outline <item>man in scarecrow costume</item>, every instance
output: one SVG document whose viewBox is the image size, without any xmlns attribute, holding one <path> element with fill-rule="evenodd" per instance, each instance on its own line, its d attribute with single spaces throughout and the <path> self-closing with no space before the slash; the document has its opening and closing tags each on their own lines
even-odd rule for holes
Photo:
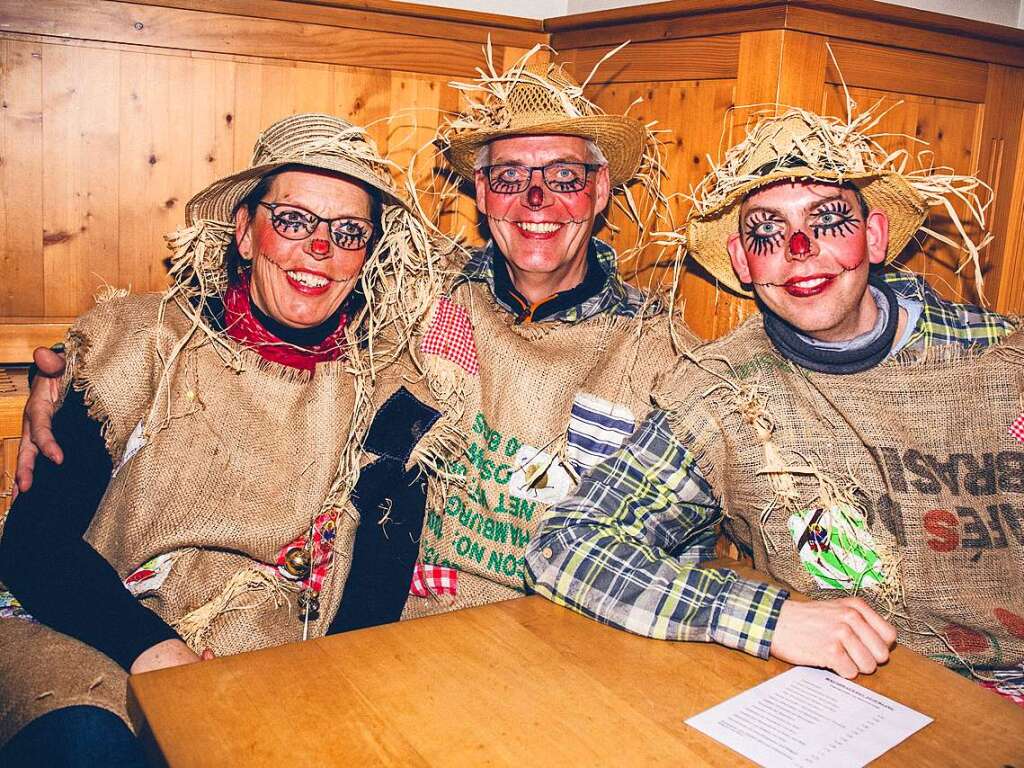
<svg viewBox="0 0 1024 768">
<path fill-rule="evenodd" d="M 885 152 L 867 133 L 877 121 L 867 113 L 850 122 L 794 110 L 759 121 L 698 187 L 685 235 L 688 252 L 723 285 L 740 293 L 751 286 L 761 310 L 733 332 L 694 350 L 655 392 L 657 406 L 619 452 L 593 469 L 572 497 L 556 506 L 527 551 L 528 581 L 537 592 L 599 620 L 651 637 L 716 642 L 760 656 L 833 669 L 847 678 L 876 670 L 895 639 L 954 668 L 991 678 L 986 670 L 1008 669 L 1024 661 L 1024 453 L 1019 436 L 1024 359 L 1014 321 L 975 306 L 945 302 L 918 276 L 886 268 L 922 227 L 929 207 L 943 206 L 968 250 L 977 255 L 950 201 L 959 200 L 980 220 L 976 179 L 905 170 L 907 156 Z M 730 538 L 758 569 L 788 588 L 709 564 L 721 532 Z M 816 599 L 812 603 L 789 600 L 788 587 Z"/>
<path fill-rule="evenodd" d="M 615 249 L 593 236 L 600 216 L 616 191 L 650 200 L 659 198 L 657 148 L 649 129 L 634 118 L 605 114 L 583 96 L 582 88 L 560 65 L 539 63 L 532 52 L 502 74 L 491 70 L 472 83 L 452 84 L 464 93 L 467 108 L 441 130 L 440 143 L 454 172 L 473 184 L 476 202 L 491 238 L 472 254 L 449 294 L 439 301 L 419 350 L 434 392 L 448 392 L 446 410 L 460 414 L 468 443 L 463 459 L 448 468 L 451 482 L 436 477 L 430 482 L 421 553 L 405 614 L 406 618 L 515 597 L 523 593 L 523 552 L 547 507 L 569 495 L 584 472 L 617 448 L 647 413 L 653 380 L 668 370 L 675 356 L 668 309 L 621 280 Z M 677 339 L 692 343 L 690 332 L 678 329 Z"/>
</svg>

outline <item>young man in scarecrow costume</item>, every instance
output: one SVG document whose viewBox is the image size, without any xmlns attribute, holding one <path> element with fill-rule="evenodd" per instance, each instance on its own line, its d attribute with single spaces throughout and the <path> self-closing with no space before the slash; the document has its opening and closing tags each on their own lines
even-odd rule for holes
<svg viewBox="0 0 1024 768">
<path fill-rule="evenodd" d="M 0 547 L 0 576 L 14 595 L 0 589 L 0 620 L 0 762 L 50 764 L 136 764 L 124 701 L 127 675 L 293 641 L 370 621 L 392 569 L 378 565 L 387 556 L 408 560 L 395 615 L 403 607 L 417 547 L 408 537 L 393 536 L 390 549 L 373 556 L 381 502 L 407 507 L 399 498 L 415 476 L 414 444 L 431 453 L 439 412 L 376 374 L 405 352 L 434 302 L 441 283 L 430 223 L 420 218 L 394 185 L 391 165 L 361 129 L 329 115 L 300 114 L 276 122 L 258 138 L 250 167 L 212 183 L 186 205 L 186 227 L 170 237 L 172 286 L 162 295 L 111 291 L 71 326 L 62 404 L 53 421 L 67 452 L 62 464 L 42 460 L 33 485 L 19 496 L 7 518 Z M 376 592 L 348 588 L 348 578 L 377 584 Z M 390 446 L 409 448 L 400 460 Z"/>
<path fill-rule="evenodd" d="M 975 179 L 901 170 L 906 158 L 887 153 L 867 135 L 869 114 L 850 123 L 793 110 L 758 122 L 699 186 L 686 232 L 688 251 L 721 283 L 738 292 L 751 285 L 761 310 L 730 334 L 694 350 L 656 392 L 657 407 L 620 450 L 586 476 L 573 497 L 555 507 L 527 552 L 528 581 L 536 591 L 589 616 L 653 638 L 718 642 L 760 656 L 832 669 L 846 677 L 869 673 L 886 660 L 893 639 L 958 669 L 979 673 L 1024 662 L 1024 453 L 1015 429 L 1021 420 L 1022 340 L 1011 320 L 978 307 L 944 302 L 917 276 L 884 269 L 921 229 L 928 209 L 957 198 L 978 214 Z M 753 559 L 754 567 L 817 601 L 795 602 L 784 588 L 708 564 L 721 530 Z"/>
<path fill-rule="evenodd" d="M 547 507 L 571 494 L 581 474 L 616 449 L 649 409 L 649 394 L 655 378 L 669 369 L 675 357 L 668 310 L 621 280 L 616 251 L 593 236 L 600 217 L 614 192 L 635 181 L 649 200 L 659 197 L 656 145 L 648 129 L 634 118 L 601 113 L 560 65 L 534 62 L 530 53 L 504 73 L 489 72 L 470 84 L 452 84 L 466 95 L 467 108 L 442 129 L 440 142 L 452 169 L 474 186 L 477 207 L 486 220 L 491 239 L 469 259 L 450 294 L 439 301 L 419 350 L 434 391 L 450 391 L 447 408 L 462 415 L 461 426 L 469 438 L 465 456 L 448 469 L 456 482 L 431 481 L 419 563 L 405 617 L 417 616 L 519 596 L 523 590 L 523 552 Z M 678 338 L 688 345 L 694 337 L 680 329 Z"/>
</svg>

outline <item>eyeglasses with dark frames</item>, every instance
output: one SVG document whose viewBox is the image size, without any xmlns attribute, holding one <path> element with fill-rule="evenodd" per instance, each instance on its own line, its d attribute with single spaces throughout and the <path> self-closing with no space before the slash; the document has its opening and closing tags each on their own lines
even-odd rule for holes
<svg viewBox="0 0 1024 768">
<path fill-rule="evenodd" d="M 486 175 L 491 192 L 506 194 L 518 194 L 523 192 L 529 187 L 534 171 L 540 171 L 545 185 L 550 191 L 558 193 L 581 192 L 586 186 L 590 173 L 599 169 L 600 165 L 579 162 L 555 161 L 542 166 L 530 166 L 508 163 L 486 166 L 480 169 Z"/>
<path fill-rule="evenodd" d="M 270 213 L 271 223 L 276 233 L 289 240 L 302 240 L 311 236 L 322 222 L 326 222 L 333 244 L 344 250 L 359 250 L 366 247 L 372 235 L 374 227 L 373 223 L 367 219 L 349 216 L 327 219 L 298 206 L 260 201 L 259 205 L 267 209 Z"/>
</svg>

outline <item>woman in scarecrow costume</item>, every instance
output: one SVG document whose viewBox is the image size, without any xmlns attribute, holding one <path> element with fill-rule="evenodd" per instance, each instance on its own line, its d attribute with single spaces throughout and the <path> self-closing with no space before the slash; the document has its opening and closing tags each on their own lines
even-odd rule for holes
<svg viewBox="0 0 1024 768">
<path fill-rule="evenodd" d="M 665 213 L 661 192 L 657 141 L 647 126 L 628 115 L 606 114 L 585 97 L 582 86 L 560 64 L 545 62 L 535 48 L 502 73 L 489 66 L 472 82 L 452 84 L 465 95 L 464 110 L 443 126 L 439 141 L 451 170 L 475 186 L 476 205 L 486 220 L 492 238 L 472 255 L 449 293 L 438 301 L 419 352 L 435 391 L 449 391 L 449 411 L 463 414 L 460 427 L 469 438 L 467 455 L 452 468 L 463 484 L 446 484 L 440 475 L 430 478 L 427 521 L 421 540 L 422 563 L 404 616 L 413 617 L 520 596 L 524 591 L 522 563 L 526 544 L 550 504 L 572 492 L 581 474 L 620 444 L 649 409 L 649 394 L 656 378 L 671 369 L 675 343 L 692 344 L 694 337 L 681 324 L 674 326 L 667 304 L 625 283 L 619 271 L 620 260 L 644 245 L 643 229 Z M 594 236 L 606 206 L 618 199 L 640 232 L 619 251 Z"/>
<path fill-rule="evenodd" d="M 33 488 L 19 497 L 7 520 L 0 557 L 3 581 L 11 591 L 0 626 L 1 740 L 5 765 L 31 756 L 36 764 L 65 764 L 67 744 L 81 763 L 127 764 L 138 748 L 124 723 L 127 674 L 323 635 L 338 611 L 359 519 L 353 493 L 365 455 L 360 448 L 381 393 L 377 373 L 400 356 L 432 302 L 437 275 L 431 229 L 400 196 L 385 160 L 363 130 L 333 116 L 301 113 L 273 124 L 258 138 L 250 167 L 210 185 L 187 203 L 185 228 L 170 236 L 172 287 L 160 296 L 109 291 L 68 332 L 65 400 L 54 421 L 56 437 L 67 449 L 63 465 L 41 460 Z M 393 485 L 401 485 L 404 467 L 391 465 Z M 417 438 L 431 426 L 420 413 Z"/>
<path fill-rule="evenodd" d="M 957 213 L 956 200 L 983 223 L 977 180 L 930 169 L 911 171 L 906 153 L 885 151 L 869 133 L 878 120 L 868 112 L 850 121 L 793 110 L 760 120 L 698 187 L 684 239 L 690 254 L 721 283 L 741 293 L 751 284 L 761 310 L 733 332 L 692 351 L 654 395 L 658 406 L 620 452 L 593 471 L 574 497 L 555 508 L 527 553 L 529 577 L 537 591 L 602 620 L 653 637 L 718 642 L 756 655 L 833 669 L 847 677 L 874 671 L 893 639 L 959 670 L 991 680 L 1024 662 L 1024 515 L 1024 453 L 1020 446 L 1024 343 L 1015 321 L 975 306 L 942 301 L 919 276 L 886 268 L 920 230 L 933 206 L 945 212 L 957 237 L 933 233 L 976 257 L 978 249 Z M 722 531 L 767 575 L 821 602 L 789 601 L 787 589 L 723 568 L 705 566 Z"/>
</svg>

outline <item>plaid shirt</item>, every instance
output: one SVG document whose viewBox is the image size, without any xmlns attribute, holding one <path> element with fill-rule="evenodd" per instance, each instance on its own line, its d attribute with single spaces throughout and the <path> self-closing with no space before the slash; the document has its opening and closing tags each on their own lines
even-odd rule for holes
<svg viewBox="0 0 1024 768">
<path fill-rule="evenodd" d="M 714 641 L 767 659 L 778 615 L 788 592 L 766 584 L 741 578 L 732 570 L 700 567 L 700 562 L 714 557 L 717 530 L 723 516 L 719 499 L 698 471 L 692 453 L 672 435 L 666 410 L 654 410 L 621 449 L 585 475 L 575 495 L 553 507 L 526 552 L 527 582 L 538 593 L 596 619 L 642 635 L 665 639 Z M 885 277 L 899 295 L 923 303 L 922 314 L 904 349 L 937 344 L 986 345 L 1009 333 L 1013 327 L 1009 319 L 978 307 L 942 301 L 921 278 L 893 273 Z"/>
<path fill-rule="evenodd" d="M 579 304 L 545 318 L 541 322 L 557 321 L 575 323 L 605 312 L 610 312 L 617 316 L 636 317 L 645 305 L 650 303 L 639 289 L 625 283 L 618 273 L 616 252 L 613 248 L 597 238 L 591 238 L 591 247 L 595 249 L 597 259 L 606 274 L 604 286 L 598 293 Z M 494 272 L 494 251 L 496 244 L 490 239 L 484 247 L 476 250 L 461 272 L 460 279 L 472 282 L 486 283 L 499 306 L 515 315 L 517 308 L 502 301 L 495 289 Z"/>
</svg>

